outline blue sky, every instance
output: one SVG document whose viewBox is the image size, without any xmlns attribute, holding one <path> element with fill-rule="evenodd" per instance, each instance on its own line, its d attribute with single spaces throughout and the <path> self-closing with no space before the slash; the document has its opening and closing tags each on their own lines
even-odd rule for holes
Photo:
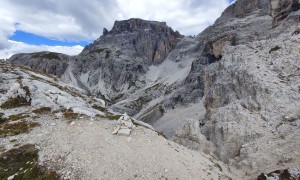
<svg viewBox="0 0 300 180">
<path fill-rule="evenodd" d="M 232 0 L 215 0 L 211 1 L 203 0 L 139 0 L 89 0 L 89 1 L 75 0 L 1 0 L 0 13 L 0 58 L 7 58 L 16 53 L 26 53 L 40 51 L 55 51 L 72 55 L 80 53 L 84 46 L 89 44 L 102 35 L 103 28 L 111 29 L 115 20 L 122 20 L 132 18 L 140 18 L 148 20 L 165 21 L 169 26 L 185 35 L 196 35 L 214 22 L 220 15 L 225 8 L 230 4 Z"/>
<path fill-rule="evenodd" d="M 40 45 L 59 46 L 74 46 L 76 45 L 85 46 L 91 43 L 91 41 L 67 41 L 61 40 L 63 41 L 55 40 L 50 38 L 44 37 L 30 33 L 28 33 L 23 31 L 17 30 L 9 39 L 14 41 L 21 42 L 32 45 Z"/>
</svg>

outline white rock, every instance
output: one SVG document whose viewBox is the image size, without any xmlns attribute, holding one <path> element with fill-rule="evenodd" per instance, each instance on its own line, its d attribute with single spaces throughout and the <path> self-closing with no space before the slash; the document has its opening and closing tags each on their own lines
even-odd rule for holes
<svg viewBox="0 0 300 180">
<path fill-rule="evenodd" d="M 119 124 L 118 127 L 117 125 L 112 133 L 113 134 L 117 134 L 121 127 Z"/>
<path fill-rule="evenodd" d="M 129 136 L 131 132 L 131 130 L 129 129 L 121 129 L 118 131 L 118 135 L 122 135 Z"/>
<path fill-rule="evenodd" d="M 124 121 L 123 119 L 122 124 L 124 124 L 126 127 L 131 128 L 133 127 L 133 123 L 130 121 Z"/>
<path fill-rule="evenodd" d="M 90 126 L 94 124 L 94 122 L 90 122 L 89 125 Z"/>
</svg>

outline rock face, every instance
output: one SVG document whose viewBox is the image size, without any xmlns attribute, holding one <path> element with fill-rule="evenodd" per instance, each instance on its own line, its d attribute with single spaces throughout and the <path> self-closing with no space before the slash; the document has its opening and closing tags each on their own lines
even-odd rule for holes
<svg viewBox="0 0 300 180">
<path fill-rule="evenodd" d="M 84 90 L 68 85 L 49 75 L 21 66 L 14 66 L 0 61 L 0 143 L 0 178 L 9 180 L 16 179 L 109 179 L 138 179 L 198 179 L 204 177 L 203 179 L 237 179 L 238 175 L 229 169 L 227 165 L 211 156 L 191 150 L 163 138 L 156 133 L 151 126 L 136 120 L 124 114 L 108 114 L 113 112 L 106 108 L 102 100 L 94 97 L 85 95 Z M 130 137 L 116 136 L 110 134 L 119 117 L 120 128 L 117 135 L 130 135 Z M 175 159 L 183 163 L 169 163 Z M 24 99 L 29 102 L 24 104 Z"/>
<path fill-rule="evenodd" d="M 68 65 L 68 62 L 70 58 L 69 56 L 63 54 L 51 52 L 39 52 L 41 53 L 21 54 L 17 54 L 12 56 L 9 60 L 12 64 L 19 64 L 30 67 L 30 68 L 39 70 L 49 74 L 52 74 L 57 76 L 61 76 L 65 71 Z"/>
<path fill-rule="evenodd" d="M 165 119 L 161 122 L 160 118 L 173 111 L 179 110 L 193 103 L 203 102 L 206 109 L 204 115 L 188 123 L 174 132 L 168 131 L 168 135 L 175 134 L 174 140 L 191 148 L 213 153 L 223 161 L 241 169 L 252 178 L 256 178 L 260 174 L 266 172 L 272 172 L 277 169 L 287 169 L 299 165 L 299 152 L 295 150 L 300 148 L 299 119 L 300 115 L 299 76 L 300 67 L 299 60 L 299 21 L 300 17 L 299 0 L 239 0 L 226 9 L 213 25 L 209 27 L 194 38 L 190 37 L 182 37 L 179 33 L 175 32 L 164 23 L 134 19 L 123 21 L 117 21 L 111 31 L 103 29 L 103 35 L 92 44 L 86 47 L 80 55 L 69 59 L 67 69 L 60 75 L 64 81 L 82 88 L 89 92 L 107 100 L 115 110 L 128 114 L 158 127 L 164 127 L 161 123 L 173 122 Z M 30 66 L 38 60 L 30 60 L 30 64 L 26 64 L 20 59 L 11 58 L 11 62 Z M 177 115 L 176 120 L 186 118 L 183 112 Z"/>
<path fill-rule="evenodd" d="M 114 103 L 115 100 L 120 98 L 127 93 L 131 93 L 145 85 L 145 78 L 143 77 L 150 65 L 163 63 L 170 51 L 174 49 L 176 45 L 183 36 L 179 33 L 174 31 L 163 22 L 149 21 L 138 19 L 130 19 L 123 21 L 116 21 L 111 31 L 104 28 L 102 36 L 93 43 L 85 48 L 80 55 L 71 57 L 55 53 L 47 53 L 47 52 L 28 54 L 19 54 L 11 57 L 9 61 L 14 64 L 20 64 L 52 74 L 60 76 L 65 81 L 84 89 L 89 92 Z"/>
<path fill-rule="evenodd" d="M 91 51 L 101 48 L 110 46 L 118 49 L 126 54 L 130 56 L 139 56 L 145 59 L 148 64 L 160 64 L 164 60 L 165 60 L 169 52 L 174 49 L 178 41 L 183 37 L 178 31 L 174 32 L 171 28 L 167 26 L 165 22 L 150 21 L 146 21 L 141 19 L 131 19 L 123 21 L 116 21 L 111 31 L 103 30 L 103 36 L 102 36 L 92 44 L 85 48 L 82 53 L 88 53 Z"/>
</svg>

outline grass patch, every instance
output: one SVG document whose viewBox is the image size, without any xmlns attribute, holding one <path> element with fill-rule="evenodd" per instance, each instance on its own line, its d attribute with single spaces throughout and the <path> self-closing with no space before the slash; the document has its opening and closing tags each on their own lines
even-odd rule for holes
<svg viewBox="0 0 300 180">
<path fill-rule="evenodd" d="M 6 122 L 1 124 L 0 127 L 0 138 L 6 137 L 9 136 L 14 136 L 20 134 L 27 133 L 33 128 L 38 126 L 40 125 L 36 122 L 32 122 L 23 121 L 19 122 L 13 123 Z"/>
<path fill-rule="evenodd" d="M 35 80 L 36 80 L 44 82 L 59 89 L 60 90 L 68 93 L 72 95 L 72 96 L 84 98 L 83 96 L 75 92 L 70 90 L 66 87 L 64 87 L 56 83 L 49 81 L 33 75 L 30 75 L 33 77 L 30 79 Z M 55 81 L 55 78 L 54 79 Z"/>
<path fill-rule="evenodd" d="M 40 114 L 46 114 L 51 112 L 51 108 L 49 107 L 42 107 L 37 109 L 36 109 L 32 111 L 33 113 Z"/>
<path fill-rule="evenodd" d="M 108 110 L 106 108 L 98 105 L 94 105 L 91 107 L 102 112 L 106 112 Z"/>
<path fill-rule="evenodd" d="M 38 74 L 48 77 L 54 79 L 55 77 L 51 75 L 46 73 L 43 71 L 38 70 L 36 69 L 32 69 L 29 67 L 22 65 L 13 65 L 14 67 L 18 67 L 24 70 L 25 70 Z M 34 76 L 34 75 L 31 74 L 31 76 Z M 35 77 L 40 78 L 36 76 L 35 76 Z"/>
<path fill-rule="evenodd" d="M 123 115 L 118 115 L 110 113 L 108 113 L 106 114 L 106 118 L 108 118 L 110 120 L 117 120 Z"/>
<path fill-rule="evenodd" d="M 77 113 L 75 113 L 72 109 L 69 109 L 61 111 L 63 112 L 63 116 L 67 119 L 78 119 L 80 117 L 86 116 L 85 115 Z"/>
<path fill-rule="evenodd" d="M 50 52 L 48 53 L 35 53 L 30 57 L 35 58 L 40 58 L 51 59 L 49 60 L 54 59 L 59 59 L 60 61 L 60 58 L 57 53 Z"/>
<path fill-rule="evenodd" d="M 11 121 L 15 121 L 26 118 L 31 117 L 27 114 L 23 113 L 20 114 L 12 115 L 6 118 L 6 120 Z"/>
<path fill-rule="evenodd" d="M 281 47 L 277 45 L 278 46 L 276 46 L 272 48 L 271 49 L 269 52 L 270 55 L 271 53 L 281 49 Z"/>
<path fill-rule="evenodd" d="M 0 155 L 0 179 L 6 179 L 11 176 L 15 175 L 13 179 L 20 180 L 27 179 L 27 180 L 31 179 L 48 180 L 54 180 L 59 179 L 59 175 L 56 172 L 52 171 L 48 171 L 44 168 L 38 165 L 38 151 L 35 147 L 35 146 L 30 144 L 26 144 L 18 148 L 12 149 Z"/>
<path fill-rule="evenodd" d="M 9 109 L 24 106 L 30 106 L 31 104 L 31 100 L 30 98 L 31 94 L 28 86 L 23 86 L 22 81 L 23 77 L 22 76 L 18 76 L 17 80 L 20 85 L 20 86 L 25 92 L 26 97 L 25 97 L 18 95 L 17 97 L 13 98 L 9 98 L 7 101 L 0 105 L 0 108 L 3 109 Z"/>
<path fill-rule="evenodd" d="M 47 82 L 48 84 L 57 88 L 61 90 L 62 91 L 66 92 L 71 95 L 77 97 L 83 98 L 83 99 L 85 98 L 81 95 L 75 92 L 70 90 L 66 87 L 61 86 L 58 84 L 48 81 Z"/>
<path fill-rule="evenodd" d="M 14 98 L 9 98 L 7 101 L 2 104 L 1 104 L 0 108 L 3 109 L 8 109 L 15 108 L 23 106 L 29 106 L 31 105 L 31 101 L 30 100 L 28 101 L 25 97 L 19 96 L 18 96 Z"/>
</svg>

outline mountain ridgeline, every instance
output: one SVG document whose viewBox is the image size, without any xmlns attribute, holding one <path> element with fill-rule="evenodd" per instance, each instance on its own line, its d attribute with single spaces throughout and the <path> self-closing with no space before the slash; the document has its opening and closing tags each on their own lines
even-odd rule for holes
<svg viewBox="0 0 300 180">
<path fill-rule="evenodd" d="M 125 112 L 138 119 L 151 124 L 157 130 L 161 131 L 166 137 L 193 149 L 214 154 L 224 162 L 240 169 L 252 178 L 263 172 L 271 172 L 278 169 L 299 168 L 300 154 L 297 150 L 300 146 L 300 83 L 299 78 L 300 68 L 299 53 L 300 33 L 300 4 L 298 0 L 238 0 L 227 8 L 213 24 L 195 37 L 185 37 L 162 22 L 133 19 L 115 22 L 113 28 L 109 31 L 104 28 L 103 35 L 89 45 L 77 56 L 71 56 L 50 52 L 44 52 L 13 55 L 8 61 L 13 64 L 23 65 L 57 76 L 66 83 L 76 86 L 85 90 L 86 94 L 92 94 L 106 100 L 109 107 L 121 113 Z M 179 113 L 184 109 L 189 109 L 189 113 L 198 115 L 188 119 L 184 113 Z M 170 118 L 172 113 L 176 115 L 177 120 Z"/>
</svg>

